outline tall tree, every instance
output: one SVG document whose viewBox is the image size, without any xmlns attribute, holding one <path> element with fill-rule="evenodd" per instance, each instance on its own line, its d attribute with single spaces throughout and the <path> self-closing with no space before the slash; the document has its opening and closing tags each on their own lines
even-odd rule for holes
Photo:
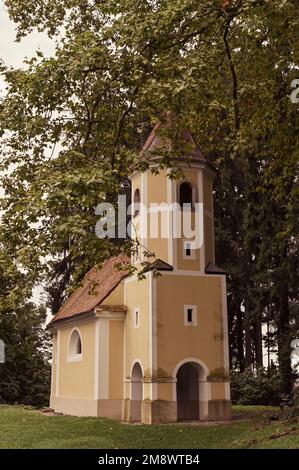
<svg viewBox="0 0 299 470">
<path fill-rule="evenodd" d="M 11 258 L 6 256 L 5 252 L 1 249 L 0 254 L 0 339 L 5 343 L 5 362 L 0 365 L 0 403 L 21 403 L 40 406 L 48 403 L 50 384 L 50 377 L 49 350 L 50 342 L 49 334 L 45 329 L 46 312 L 44 308 L 36 306 L 27 299 L 31 294 L 31 287 L 24 273 L 20 272 Z"/>
</svg>

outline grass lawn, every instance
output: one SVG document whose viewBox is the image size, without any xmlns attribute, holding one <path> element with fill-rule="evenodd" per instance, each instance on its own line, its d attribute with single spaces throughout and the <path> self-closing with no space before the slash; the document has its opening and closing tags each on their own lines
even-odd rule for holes
<svg viewBox="0 0 299 470">
<path fill-rule="evenodd" d="M 0 448 L 136 448 L 179 448 L 183 449 L 248 448 L 299 448 L 299 424 L 287 422 L 269 422 L 269 415 L 277 410 L 269 407 L 234 407 L 235 420 L 231 424 L 189 425 L 180 424 L 172 425 L 154 425 L 150 426 L 125 424 L 102 418 L 81 418 L 66 416 L 50 416 L 33 409 L 19 406 L 0 406 Z"/>
</svg>

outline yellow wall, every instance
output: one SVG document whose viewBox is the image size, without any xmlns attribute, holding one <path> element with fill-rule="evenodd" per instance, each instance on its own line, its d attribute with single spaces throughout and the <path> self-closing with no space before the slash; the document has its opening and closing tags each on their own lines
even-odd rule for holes
<svg viewBox="0 0 299 470">
<path fill-rule="evenodd" d="M 147 185 L 148 191 L 148 203 L 167 203 L 167 173 L 165 170 L 161 170 L 158 174 L 154 174 L 148 171 L 148 181 Z"/>
<path fill-rule="evenodd" d="M 55 395 L 56 391 L 56 372 L 57 368 L 56 361 L 57 356 L 56 353 L 57 337 L 57 333 L 55 333 L 54 335 L 53 333 L 52 344 L 52 358 L 51 377 L 51 394 L 54 395 Z"/>
<path fill-rule="evenodd" d="M 223 400 L 225 396 L 225 384 L 222 382 L 218 382 L 216 381 L 211 383 L 211 391 L 212 399 L 215 400 Z"/>
<path fill-rule="evenodd" d="M 90 320 L 89 322 L 79 323 L 75 326 L 80 332 L 82 340 L 82 361 L 74 362 L 68 362 L 68 342 L 73 326 L 62 328 L 60 330 L 60 361 L 59 396 L 63 397 L 80 398 L 94 398 L 94 382 L 95 350 L 95 335 L 94 322 Z"/>
<path fill-rule="evenodd" d="M 149 281 L 149 275 L 147 275 L 146 279 L 140 281 L 135 280 L 125 283 L 127 312 L 125 320 L 125 352 L 126 358 L 125 377 L 129 378 L 134 360 L 138 358 L 141 362 L 145 375 L 149 375 L 150 359 L 150 325 L 149 302 L 149 296 L 150 290 Z M 133 317 L 135 308 L 139 308 L 140 312 L 140 328 L 134 328 L 134 321 Z"/>
<path fill-rule="evenodd" d="M 205 363 L 211 373 L 223 368 L 223 341 L 221 280 L 219 276 L 192 276 L 169 275 L 165 273 L 157 279 L 157 351 L 159 375 L 171 376 L 176 364 L 183 359 L 189 357 L 197 357 Z M 184 326 L 184 305 L 197 305 L 197 326 Z"/>
<path fill-rule="evenodd" d="M 102 305 L 107 306 L 120 306 L 124 305 L 124 282 L 122 281 L 109 295 L 103 302 Z"/>
<path fill-rule="evenodd" d="M 159 400 L 172 401 L 173 399 L 173 384 L 170 382 L 166 383 L 158 383 L 157 392 L 157 396 Z"/>
<path fill-rule="evenodd" d="M 184 242 L 189 240 L 183 238 L 184 233 L 183 230 L 183 216 L 182 214 L 181 233 L 182 237 L 175 240 L 176 246 L 176 251 L 177 269 L 182 270 L 189 270 L 200 271 L 200 261 L 202 254 L 203 247 L 196 249 L 194 256 L 190 257 L 189 259 L 184 257 Z M 195 215 L 193 211 L 191 214 L 191 230 L 195 229 Z"/>
<path fill-rule="evenodd" d="M 116 320 L 110 320 L 109 323 L 109 399 L 121 399 L 123 396 L 123 353 L 124 349 L 123 344 L 124 338 L 123 334 L 124 330 L 124 322 Z"/>
<path fill-rule="evenodd" d="M 152 203 L 162 204 L 163 203 L 167 204 L 167 174 L 165 170 L 163 170 L 158 174 L 153 174 L 149 171 L 147 175 L 147 196 L 148 206 Z M 162 233 L 161 218 L 161 213 L 159 213 L 157 217 L 158 221 L 158 234 L 159 238 L 151 238 L 150 227 L 150 215 L 148 215 L 148 232 L 147 247 L 149 251 L 154 253 L 156 257 L 166 261 L 167 263 L 168 257 L 168 236 L 166 236 Z"/>
</svg>

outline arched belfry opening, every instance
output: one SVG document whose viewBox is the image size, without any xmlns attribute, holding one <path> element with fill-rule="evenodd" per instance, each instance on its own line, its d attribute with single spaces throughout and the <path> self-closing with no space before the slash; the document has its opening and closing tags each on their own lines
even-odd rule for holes
<svg viewBox="0 0 299 470">
<path fill-rule="evenodd" d="M 141 199 L 140 192 L 139 188 L 137 188 L 134 193 L 134 216 L 135 216 L 139 215 L 140 211 L 140 205 Z"/>
<path fill-rule="evenodd" d="M 201 368 L 198 364 L 191 362 L 187 362 L 180 367 L 177 373 L 177 417 L 179 421 L 194 420 L 200 420 L 200 386 Z"/>
<path fill-rule="evenodd" d="M 179 202 L 182 207 L 185 204 L 190 204 L 192 207 L 193 203 L 193 190 L 192 185 L 188 182 L 184 182 L 180 185 L 179 190 Z"/>
<path fill-rule="evenodd" d="M 140 365 L 137 361 L 132 368 L 131 379 L 131 417 L 130 415 L 132 421 L 141 421 L 141 408 L 143 397 L 143 385 L 142 381 L 143 375 L 142 370 Z"/>
</svg>

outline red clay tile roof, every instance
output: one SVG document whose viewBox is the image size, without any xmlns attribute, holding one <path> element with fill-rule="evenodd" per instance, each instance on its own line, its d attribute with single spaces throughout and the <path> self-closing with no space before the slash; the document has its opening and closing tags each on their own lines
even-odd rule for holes
<svg viewBox="0 0 299 470">
<path fill-rule="evenodd" d="M 171 146 L 171 142 L 158 131 L 164 129 L 171 127 L 171 122 L 167 119 L 165 123 L 158 121 L 147 139 L 142 149 L 142 153 L 147 152 L 153 151 L 160 147 L 170 150 Z M 188 129 L 182 129 L 181 134 L 181 140 L 186 143 L 186 149 L 182 149 L 182 157 L 185 157 L 189 159 L 206 163 L 206 160 Z"/>
<path fill-rule="evenodd" d="M 102 303 L 105 298 L 114 290 L 123 278 L 127 276 L 126 270 L 119 270 L 115 265 L 127 265 L 129 262 L 129 258 L 124 254 L 109 259 L 103 264 L 101 269 L 92 268 L 85 277 L 82 284 L 69 298 L 50 322 L 48 326 L 52 326 L 55 322 L 64 320 L 79 315 L 90 312 L 97 306 Z"/>
</svg>

